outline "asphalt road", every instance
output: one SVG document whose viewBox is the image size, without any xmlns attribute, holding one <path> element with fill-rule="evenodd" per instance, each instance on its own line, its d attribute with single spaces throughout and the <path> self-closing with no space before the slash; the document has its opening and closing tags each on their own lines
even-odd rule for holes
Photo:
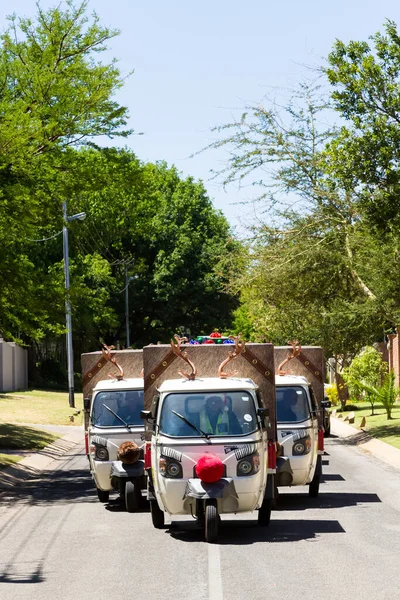
<svg viewBox="0 0 400 600">
<path fill-rule="evenodd" d="M 82 448 L 61 458 L 37 480 L 18 488 L 0 499 L 0 599 L 5 600 L 35 599 L 42 600 L 79 600 L 84 598 L 115 600 L 126 598 L 157 600 L 185 599 L 190 600 L 304 600 L 367 600 L 400 599 L 399 571 L 400 565 L 400 472 L 340 439 L 331 438 L 326 441 L 325 472 L 319 499 L 309 499 L 306 487 L 280 494 L 280 509 L 274 512 L 269 528 L 258 528 L 255 515 L 224 516 L 219 544 L 207 545 L 191 519 L 179 517 L 161 531 L 153 529 L 149 513 L 127 514 L 114 497 L 108 505 L 100 505 L 89 475 L 87 461 Z"/>
</svg>

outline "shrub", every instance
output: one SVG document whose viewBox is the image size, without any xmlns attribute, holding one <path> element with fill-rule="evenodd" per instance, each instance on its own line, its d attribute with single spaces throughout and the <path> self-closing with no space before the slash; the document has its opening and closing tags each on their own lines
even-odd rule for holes
<svg viewBox="0 0 400 600">
<path fill-rule="evenodd" d="M 339 404 L 339 397 L 337 388 L 336 384 L 332 384 L 325 388 L 325 395 L 327 396 L 330 401 L 332 406 L 335 406 Z"/>
</svg>

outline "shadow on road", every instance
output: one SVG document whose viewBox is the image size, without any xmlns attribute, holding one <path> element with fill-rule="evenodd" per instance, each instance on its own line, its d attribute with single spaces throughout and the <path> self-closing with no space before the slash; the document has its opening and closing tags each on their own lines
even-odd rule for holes
<svg viewBox="0 0 400 600">
<path fill-rule="evenodd" d="M 382 502 L 377 494 L 361 493 L 322 493 L 316 498 L 311 498 L 306 494 L 288 494 L 280 494 L 276 511 L 293 510 L 303 510 L 319 508 L 339 508 L 351 506 L 356 506 L 360 504 Z"/>
<path fill-rule="evenodd" d="M 255 519 L 254 521 L 246 520 L 241 521 L 235 520 L 225 520 L 221 521 L 218 544 L 223 545 L 243 545 L 261 542 L 291 542 L 317 538 L 318 534 L 331 533 L 346 533 L 338 521 L 332 520 L 271 520 L 269 527 L 260 527 Z M 172 523 L 165 531 L 173 538 L 181 541 L 192 542 L 204 541 L 204 530 L 194 522 L 181 521 Z"/>
<path fill-rule="evenodd" d="M 1 499 L 2 504 L 15 504 L 15 500 L 25 502 L 31 505 L 44 505 L 58 503 L 70 504 L 72 502 L 98 502 L 96 490 L 93 482 L 87 469 L 74 469 L 68 471 L 64 470 L 43 472 L 40 478 L 33 481 L 29 481 L 7 491 Z"/>
<path fill-rule="evenodd" d="M 342 475 L 338 474 L 328 474 L 322 473 L 321 480 L 321 482 L 332 481 L 345 481 L 344 477 Z"/>
</svg>

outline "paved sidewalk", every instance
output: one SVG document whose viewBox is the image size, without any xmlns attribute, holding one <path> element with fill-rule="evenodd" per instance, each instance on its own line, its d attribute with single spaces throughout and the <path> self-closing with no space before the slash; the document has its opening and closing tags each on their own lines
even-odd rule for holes
<svg viewBox="0 0 400 600">
<path fill-rule="evenodd" d="M 9 489 L 22 482 L 34 479 L 40 476 L 40 473 L 48 467 L 52 461 L 58 460 L 68 452 L 78 445 L 84 446 L 84 434 L 83 427 L 75 427 L 71 426 L 58 429 L 59 434 L 65 432 L 65 435 L 38 452 L 30 454 L 16 464 L 12 465 L 0 472 L 0 495 L 5 490 Z M 56 431 L 56 427 L 35 425 L 38 429 Z"/>
<path fill-rule="evenodd" d="M 396 468 L 400 469 L 400 450 L 380 440 L 376 439 L 369 435 L 366 431 L 358 429 L 339 419 L 331 416 L 331 433 L 343 439 L 349 444 L 358 446 L 362 451 L 367 452 Z"/>
</svg>

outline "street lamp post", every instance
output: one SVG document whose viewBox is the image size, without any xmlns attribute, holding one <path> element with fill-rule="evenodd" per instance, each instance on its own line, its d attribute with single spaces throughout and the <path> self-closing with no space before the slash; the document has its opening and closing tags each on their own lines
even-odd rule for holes
<svg viewBox="0 0 400 600">
<path fill-rule="evenodd" d="M 64 267 L 65 283 L 66 297 L 65 301 L 66 321 L 66 327 L 67 331 L 66 336 L 67 358 L 68 379 L 69 399 L 69 406 L 73 408 L 75 407 L 74 396 L 74 381 L 73 358 L 72 333 L 71 307 L 70 302 L 70 288 L 69 265 L 68 232 L 68 222 L 75 220 L 84 220 L 87 214 L 83 212 L 71 216 L 67 216 L 67 203 L 63 202 L 62 206 L 63 210 L 63 218 L 64 222 L 63 231 L 63 249 Z"/>
<path fill-rule="evenodd" d="M 125 307 L 126 329 L 126 349 L 130 348 L 130 336 L 129 313 L 129 285 L 131 281 L 137 278 L 137 276 L 132 276 L 128 277 L 127 266 L 125 264 Z"/>
</svg>

